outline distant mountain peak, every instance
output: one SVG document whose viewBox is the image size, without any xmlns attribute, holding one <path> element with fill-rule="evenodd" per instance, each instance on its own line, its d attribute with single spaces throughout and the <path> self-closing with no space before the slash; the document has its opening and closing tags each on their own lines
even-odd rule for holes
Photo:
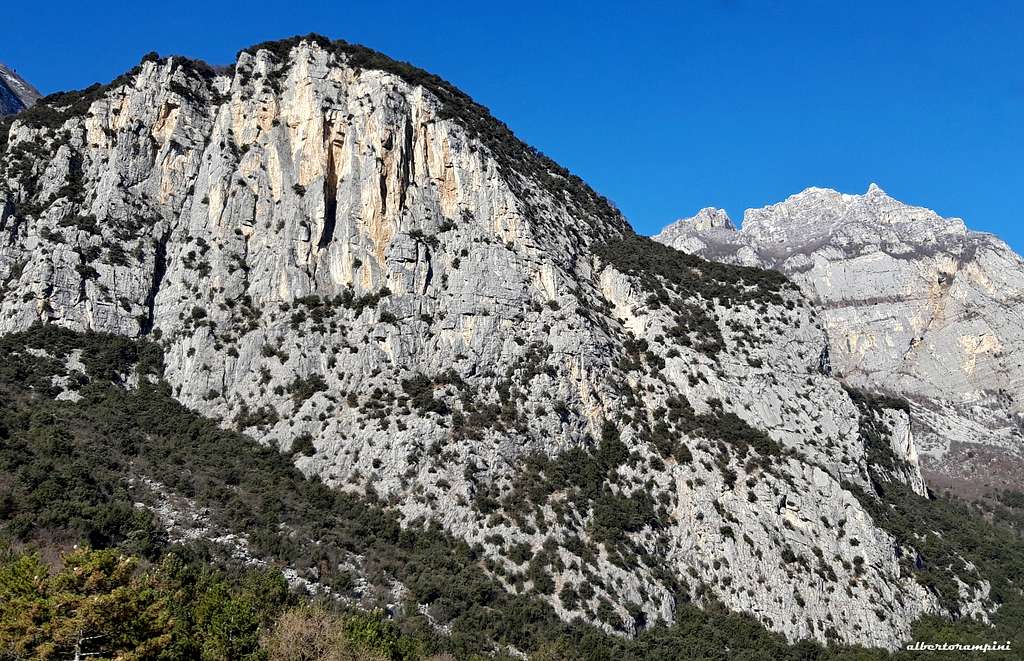
<svg viewBox="0 0 1024 661">
<path fill-rule="evenodd" d="M 24 79 L 14 70 L 0 62 L 0 116 L 16 113 L 34 104 L 41 96 L 38 90 Z"/>
<path fill-rule="evenodd" d="M 752 240 L 773 243 L 798 244 L 812 242 L 811 237 L 829 237 L 836 234 L 847 235 L 856 242 L 924 244 L 937 239 L 959 241 L 968 231 L 962 219 L 955 217 L 944 217 L 930 209 L 906 203 L 892 197 L 876 184 L 871 183 L 863 194 L 850 194 L 827 188 L 810 187 L 780 202 L 744 211 L 741 233 Z"/>
<path fill-rule="evenodd" d="M 1019 300 L 1024 287 L 1024 260 L 995 236 L 969 230 L 963 220 L 894 199 L 873 182 L 864 194 L 846 194 L 823 188 L 808 188 L 777 203 L 745 211 L 741 230 L 731 234 L 699 227 L 696 223 L 676 221 L 653 238 L 685 252 L 721 262 L 780 270 L 820 306 L 830 342 L 830 357 L 835 373 L 864 388 L 895 392 L 918 403 L 914 413 L 926 469 L 953 481 L 970 474 L 971 456 L 961 448 L 982 447 L 999 455 L 1003 472 L 991 475 L 991 483 L 1012 478 L 1024 461 L 1024 452 L 1015 431 L 1024 419 L 1024 405 L 1018 392 L 1022 371 L 1017 356 L 1024 346 Z"/>
<path fill-rule="evenodd" d="M 704 231 L 717 228 L 736 229 L 733 223 L 725 210 L 713 207 L 705 207 L 692 217 L 684 219 L 680 222 L 686 222 L 692 224 L 696 229 Z"/>
<path fill-rule="evenodd" d="M 664 228 L 662 232 L 653 238 L 658 241 L 679 247 L 689 237 L 712 233 L 718 235 L 733 235 L 737 234 L 737 229 L 725 210 L 714 207 L 701 208 L 694 216 L 682 218 Z M 685 252 L 693 252 L 700 250 L 705 244 L 698 245 L 687 245 Z"/>
</svg>

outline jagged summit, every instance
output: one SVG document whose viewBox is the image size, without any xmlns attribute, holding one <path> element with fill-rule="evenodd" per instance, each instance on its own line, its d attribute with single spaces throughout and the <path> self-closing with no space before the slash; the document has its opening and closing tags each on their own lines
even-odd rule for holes
<svg viewBox="0 0 1024 661">
<path fill-rule="evenodd" d="M 41 96 L 38 90 L 20 76 L 12 69 L 0 62 L 0 116 L 13 114 L 33 105 Z"/>
<path fill-rule="evenodd" d="M 907 204 L 893 198 L 873 182 L 864 194 L 847 194 L 828 188 L 810 187 L 778 203 L 757 209 L 750 209 L 745 212 L 741 231 L 750 236 L 783 231 L 788 227 L 799 241 L 799 234 L 809 231 L 815 233 L 824 227 L 830 231 L 851 227 L 850 231 L 859 235 L 877 234 L 882 239 L 895 235 L 910 237 L 928 232 L 949 233 L 963 233 L 967 230 L 960 218 L 942 218 L 932 210 Z"/>
<path fill-rule="evenodd" d="M 734 225 L 725 210 L 712 207 L 707 207 L 700 210 L 697 214 L 692 217 L 683 219 L 677 222 L 689 223 L 696 229 L 704 231 L 717 228 L 735 229 Z"/>
<path fill-rule="evenodd" d="M 810 187 L 790 196 L 784 201 L 757 209 L 747 209 L 741 227 L 737 228 L 724 210 L 711 207 L 704 208 L 692 217 L 682 218 L 666 226 L 655 238 L 661 242 L 685 241 L 689 234 L 704 234 L 710 232 L 723 242 L 733 240 L 725 229 L 749 236 L 769 232 L 814 232 L 843 222 L 867 226 L 878 222 L 891 224 L 898 220 L 904 220 L 903 216 L 908 209 L 919 212 L 911 220 L 931 224 L 959 224 L 960 219 L 942 219 L 929 210 L 909 206 L 890 197 L 876 183 L 871 183 L 864 194 L 846 194 L 830 188 Z"/>
<path fill-rule="evenodd" d="M 682 219 L 667 226 L 654 238 L 690 253 L 751 266 L 759 265 L 786 271 L 785 260 L 794 259 L 802 263 L 808 249 L 826 242 L 841 244 L 846 252 L 881 250 L 897 254 L 919 250 L 936 251 L 962 243 L 969 232 L 960 218 L 943 218 L 930 209 L 909 205 L 891 197 L 873 182 L 864 194 L 847 194 L 830 188 L 810 187 L 777 203 L 744 211 L 742 226 L 736 228 L 724 213 L 705 209 L 692 218 Z"/>
</svg>

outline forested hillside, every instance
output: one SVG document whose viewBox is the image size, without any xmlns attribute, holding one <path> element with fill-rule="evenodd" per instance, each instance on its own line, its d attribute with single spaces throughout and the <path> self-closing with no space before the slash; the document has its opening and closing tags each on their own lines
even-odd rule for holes
<svg viewBox="0 0 1024 661">
<path fill-rule="evenodd" d="M 451 653 L 455 658 L 509 653 L 511 646 L 539 659 L 627 659 L 716 658 L 785 659 L 886 658 L 886 651 L 823 647 L 807 642 L 791 646 L 750 619 L 712 604 L 703 610 L 682 604 L 675 625 L 653 627 L 633 640 L 611 636 L 587 625 L 565 625 L 543 601 L 508 594 L 482 572 L 479 551 L 436 530 L 405 530 L 377 502 L 336 491 L 301 476 L 286 456 L 192 413 L 170 397 L 159 352 L 153 344 L 100 334 L 82 334 L 41 326 L 0 340 L 0 483 L 5 486 L 0 506 L 0 530 L 6 547 L 0 572 L 0 658 L 68 658 L 76 649 L 110 658 L 211 659 L 418 659 Z M 984 641 L 1005 638 L 1024 644 L 1017 632 L 1024 613 L 1015 581 L 1024 567 L 1024 549 L 1013 499 L 982 517 L 975 507 L 919 498 L 902 487 L 885 488 L 876 515 L 902 539 L 930 529 L 917 559 L 936 583 L 953 548 L 995 577 L 991 597 L 999 604 L 994 627 L 929 619 L 915 627 L 916 640 Z M 161 504 L 157 483 L 187 495 L 220 531 L 217 536 L 174 540 L 157 513 Z M 355 557 L 361 558 L 368 586 L 336 568 Z M 407 588 L 399 604 L 387 589 L 394 580 Z M 246 554 L 239 554 L 240 539 L 246 539 Z"/>
</svg>

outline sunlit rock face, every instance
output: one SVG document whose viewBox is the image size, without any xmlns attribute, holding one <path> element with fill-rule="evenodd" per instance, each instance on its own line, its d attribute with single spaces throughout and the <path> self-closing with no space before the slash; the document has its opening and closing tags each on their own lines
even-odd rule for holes
<svg viewBox="0 0 1024 661">
<path fill-rule="evenodd" d="M 246 49 L 231 68 L 215 69 L 183 59 L 150 57 L 110 85 L 36 106 L 6 125 L 0 139 L 0 332 L 40 323 L 151 338 L 165 351 L 166 378 L 179 401 L 290 455 L 304 472 L 340 489 L 374 494 L 414 526 L 434 522 L 478 548 L 482 565 L 510 590 L 537 592 L 567 619 L 579 617 L 626 635 L 655 622 L 672 620 L 679 600 L 716 598 L 788 636 L 895 648 L 918 616 L 941 611 L 936 599 L 901 569 L 896 542 L 872 520 L 854 491 L 871 493 L 865 428 L 884 439 L 885 478 L 925 491 L 906 414 L 890 407 L 864 412 L 828 370 L 830 307 L 817 314 L 797 287 L 774 273 L 708 263 L 636 236 L 617 210 L 577 179 L 519 141 L 481 107 L 434 76 L 358 48 L 310 37 Z M 736 235 L 723 212 L 708 209 L 699 225 L 711 232 Z M 842 370 L 865 352 L 859 338 L 830 360 Z M 980 340 L 971 374 L 990 369 Z M 814 259 L 782 252 L 780 261 Z M 945 294 L 964 278 L 953 272 Z M 836 292 L 845 272 L 836 266 Z"/>
<path fill-rule="evenodd" d="M 1016 484 L 1019 489 L 1024 451 L 1024 261 L 996 236 L 968 230 L 959 218 L 943 218 L 932 211 L 898 202 L 872 183 L 865 195 L 849 195 L 813 187 L 780 203 L 747 211 L 740 231 L 726 224 L 710 225 L 701 217 L 677 221 L 655 237 L 659 241 L 710 259 L 777 269 L 790 277 L 815 304 L 828 336 L 832 369 L 843 379 L 867 388 L 903 394 L 912 401 L 917 443 L 926 467 L 941 485 L 951 483 L 967 490 Z"/>
</svg>

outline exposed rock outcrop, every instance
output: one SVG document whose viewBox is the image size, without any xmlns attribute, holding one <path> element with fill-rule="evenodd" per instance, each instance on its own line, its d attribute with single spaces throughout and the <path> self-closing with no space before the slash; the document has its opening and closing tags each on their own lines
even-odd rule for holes
<svg viewBox="0 0 1024 661">
<path fill-rule="evenodd" d="M 959 218 L 943 218 L 930 210 L 898 202 L 872 183 L 865 195 L 849 195 L 826 189 L 811 188 L 780 203 L 747 211 L 740 231 L 728 225 L 708 225 L 704 210 L 694 219 L 681 219 L 653 238 L 690 253 L 725 262 L 776 269 L 789 276 L 816 305 L 829 338 L 831 366 L 844 380 L 872 390 L 902 394 L 912 402 L 916 441 L 928 469 L 940 484 L 952 483 L 971 494 L 985 487 L 1020 486 L 1024 463 L 1024 261 L 996 236 L 968 230 Z"/>
<path fill-rule="evenodd" d="M 0 116 L 16 113 L 34 104 L 40 97 L 40 93 L 13 70 L 0 63 Z"/>
<path fill-rule="evenodd" d="M 943 611 L 937 599 L 900 565 L 897 541 L 874 522 L 854 490 L 872 494 L 870 452 L 886 455 L 886 478 L 924 490 L 903 411 L 882 407 L 866 412 L 821 365 L 827 339 L 800 290 L 776 273 L 706 262 L 635 236 L 618 211 L 569 173 L 517 140 L 482 108 L 436 77 L 358 47 L 313 37 L 246 49 L 229 71 L 184 60 L 149 58 L 117 82 L 23 112 L 1 139 L 0 331 L 11 332 L 40 322 L 158 339 L 166 355 L 166 376 L 180 402 L 294 455 L 301 469 L 341 489 L 374 493 L 414 525 L 433 521 L 479 548 L 486 567 L 510 590 L 543 594 L 565 618 L 581 617 L 628 635 L 657 620 L 671 621 L 677 600 L 717 598 L 788 635 L 895 648 L 918 616 Z M 729 232 L 722 212 L 707 211 L 706 226 Z M 864 441 L 867 424 L 884 444 Z"/>
</svg>

